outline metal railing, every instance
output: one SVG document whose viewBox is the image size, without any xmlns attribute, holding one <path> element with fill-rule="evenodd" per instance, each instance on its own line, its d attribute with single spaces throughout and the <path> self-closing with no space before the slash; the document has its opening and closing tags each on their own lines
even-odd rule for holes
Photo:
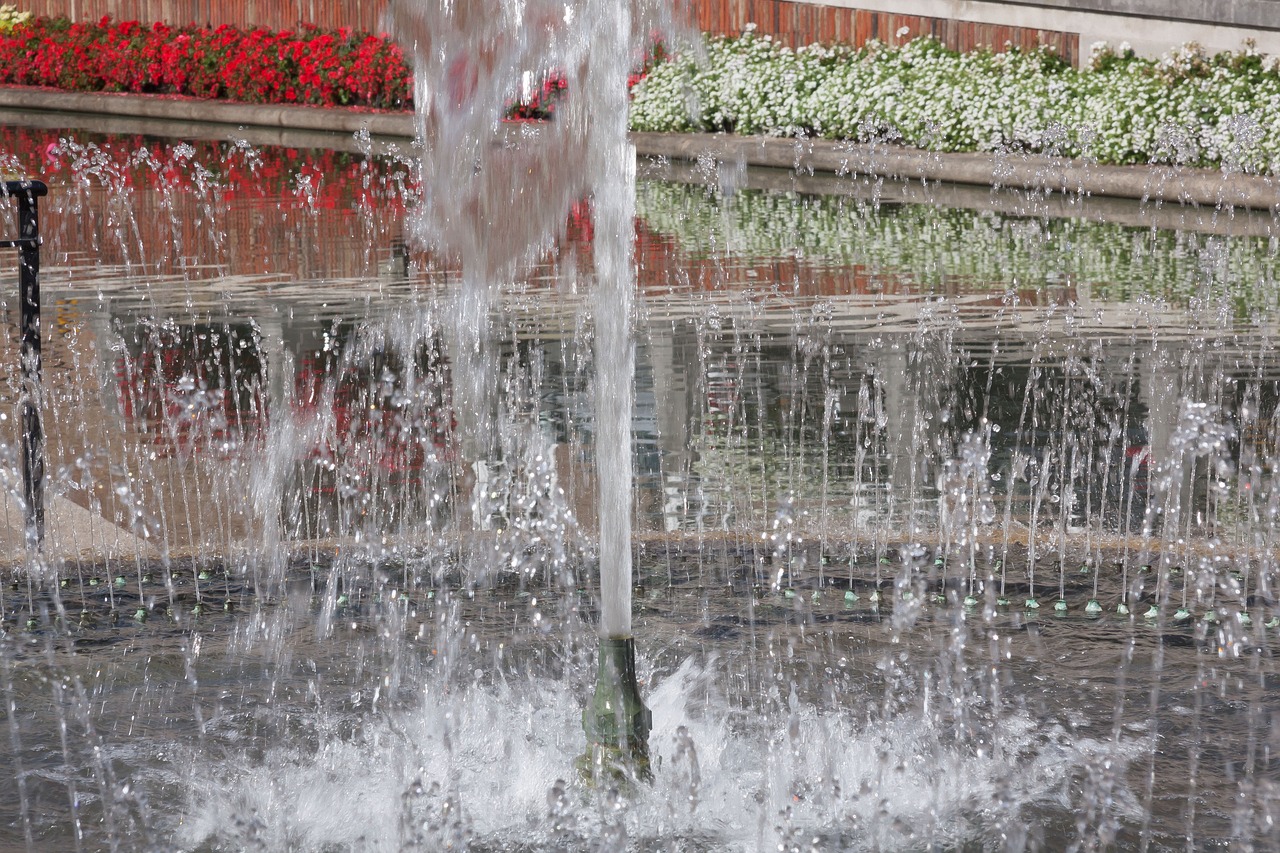
<svg viewBox="0 0 1280 853">
<path fill-rule="evenodd" d="M 29 547 L 39 548 L 44 538 L 44 442 L 40 411 L 41 375 L 40 291 L 39 286 L 40 250 L 38 199 L 47 195 L 47 186 L 40 180 L 4 180 L 3 198 L 17 201 L 19 235 L 14 239 L 0 240 L 0 248 L 16 248 L 19 253 L 21 404 L 21 448 L 27 541 Z"/>
</svg>

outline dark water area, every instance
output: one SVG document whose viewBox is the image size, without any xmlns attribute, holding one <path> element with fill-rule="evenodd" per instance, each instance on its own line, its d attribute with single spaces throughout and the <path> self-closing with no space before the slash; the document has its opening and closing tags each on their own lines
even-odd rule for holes
<svg viewBox="0 0 1280 853">
<path fill-rule="evenodd" d="M 42 211 L 46 421 L 52 496 L 141 544 L 125 560 L 91 551 L 33 562 L 14 544 L 0 609 L 8 734 L 0 779 L 0 846 L 46 850 L 528 850 L 1270 849 L 1276 845 L 1275 555 L 1277 438 L 1276 248 L 1260 216 L 1221 211 L 1217 222 L 1173 231 L 1144 224 L 1143 210 L 1051 218 L 1044 196 L 1001 194 L 950 206 L 912 202 L 920 190 L 850 178 L 836 195 L 789 192 L 731 164 L 647 165 L 637 191 L 634 619 L 644 691 L 654 713 L 654 783 L 595 792 L 575 776 L 598 619 L 589 203 L 578 205 L 541 263 L 503 285 L 488 350 L 494 387 L 482 411 L 455 406 L 457 265 L 408 245 L 415 188 L 411 151 L 338 153 L 0 127 L 0 163 L 42 173 L 52 192 Z M 14 290 L 0 291 L 9 361 L 18 363 Z M 6 430 L 16 430 L 17 378 L 0 384 Z M 17 433 L 6 435 L 4 486 L 15 484 Z"/>
</svg>

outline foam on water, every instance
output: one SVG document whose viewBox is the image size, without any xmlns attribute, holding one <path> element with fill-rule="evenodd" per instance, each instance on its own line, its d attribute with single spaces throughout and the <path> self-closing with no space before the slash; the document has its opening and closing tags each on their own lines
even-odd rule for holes
<svg viewBox="0 0 1280 853">
<path fill-rule="evenodd" d="M 760 850 L 821 849 L 903 849 L 976 840 L 1020 850 L 1030 808 L 1040 813 L 1056 802 L 1067 809 L 1067 788 L 1084 780 L 1118 776 L 1142 744 L 1073 739 L 1063 726 L 1017 711 L 1001 714 L 989 734 L 961 742 L 953 726 L 918 710 L 875 722 L 846 710 L 823 710 L 791 693 L 774 712 L 737 710 L 715 695 L 713 660 L 704 667 L 688 660 L 649 694 L 654 714 L 654 783 L 596 792 L 578 783 L 572 760 L 585 749 L 577 702 L 561 685 L 548 681 L 476 685 L 449 693 L 428 687 L 417 707 L 359 720 L 346 732 L 337 719 L 311 721 L 323 734 L 308 748 L 292 743 L 273 748 L 252 764 L 208 763 L 193 754 L 191 794 L 177 837 L 182 845 L 276 850 L 533 849 L 547 848 Z M 1111 790 L 1113 809 L 1127 817 L 1140 811 L 1127 790 Z"/>
</svg>

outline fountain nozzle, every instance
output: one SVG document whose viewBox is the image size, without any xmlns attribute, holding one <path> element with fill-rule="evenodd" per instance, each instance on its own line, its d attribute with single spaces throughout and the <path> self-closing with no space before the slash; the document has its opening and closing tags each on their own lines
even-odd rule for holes
<svg viewBox="0 0 1280 853">
<path fill-rule="evenodd" d="M 608 637 L 601 639 L 595 691 L 583 713 L 583 725 L 588 743 L 588 752 L 578 761 L 580 773 L 589 781 L 615 780 L 630 777 L 646 781 L 651 778 L 648 744 L 652 723 L 652 715 L 641 699 L 636 677 L 635 654 L 635 641 L 633 637 Z"/>
</svg>

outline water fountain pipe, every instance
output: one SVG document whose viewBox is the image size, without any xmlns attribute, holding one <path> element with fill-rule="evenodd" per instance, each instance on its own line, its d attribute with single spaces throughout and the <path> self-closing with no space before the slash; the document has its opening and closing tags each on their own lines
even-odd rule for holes
<svg viewBox="0 0 1280 853">
<path fill-rule="evenodd" d="M 44 439 L 38 403 L 41 375 L 40 295 L 39 287 L 40 245 L 38 218 L 38 199 L 47 195 L 49 189 L 42 181 L 28 179 L 16 180 L 5 179 L 4 184 L 4 197 L 17 200 L 19 233 L 16 239 L 0 240 L 0 248 L 18 248 L 19 254 L 20 326 L 21 330 L 20 357 L 22 385 L 22 457 L 24 496 L 26 507 L 26 534 L 28 546 L 38 548 L 44 540 Z"/>
<path fill-rule="evenodd" d="M 580 759 L 579 767 L 584 777 L 596 781 L 609 781 L 630 776 L 646 781 L 651 777 L 648 742 L 652 724 L 652 715 L 641 699 L 636 676 L 634 637 L 601 637 L 595 691 L 583 714 L 583 725 L 588 743 L 588 753 Z"/>
</svg>

